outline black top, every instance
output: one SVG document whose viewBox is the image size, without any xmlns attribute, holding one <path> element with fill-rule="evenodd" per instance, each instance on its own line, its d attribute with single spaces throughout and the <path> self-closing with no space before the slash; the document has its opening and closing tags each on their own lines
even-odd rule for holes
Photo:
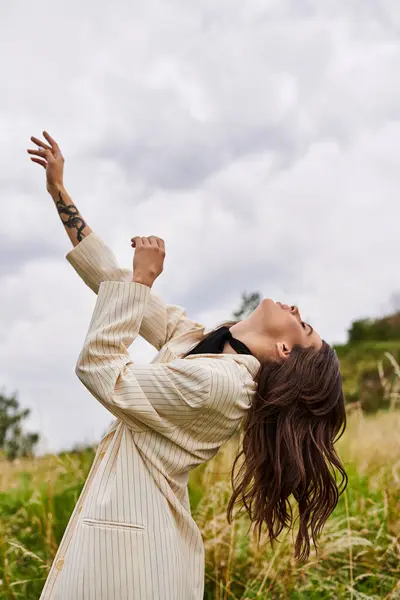
<svg viewBox="0 0 400 600">
<path fill-rule="evenodd" d="M 222 353 L 226 341 L 229 341 L 232 347 L 237 353 L 248 354 L 252 354 L 249 348 L 242 342 L 232 336 L 228 326 L 222 326 L 210 334 L 185 355 L 186 356 L 193 354 L 206 353 Z"/>
</svg>

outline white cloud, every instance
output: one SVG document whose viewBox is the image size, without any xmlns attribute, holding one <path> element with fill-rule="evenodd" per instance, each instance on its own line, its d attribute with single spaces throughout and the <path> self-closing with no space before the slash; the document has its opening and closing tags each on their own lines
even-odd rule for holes
<svg viewBox="0 0 400 600">
<path fill-rule="evenodd" d="M 80 282 L 64 257 L 71 247 L 45 185 L 45 171 L 28 159 L 29 138 L 47 129 L 59 142 L 65 158 L 65 185 L 87 222 L 112 247 L 122 266 L 129 266 L 133 257 L 129 241 L 133 235 L 157 235 L 166 239 L 166 267 L 155 288 L 167 301 L 185 306 L 189 315 L 211 326 L 232 316 L 244 290 L 299 304 L 302 314 L 329 342 L 343 342 L 352 319 L 383 314 L 390 309 L 390 295 L 399 289 L 398 262 L 400 107 L 400 44 L 399 40 L 400 14 L 395 1 L 318 2 L 314 0 L 186 2 L 99 3 L 71 1 L 56 4 L 46 1 L 29 6 L 19 1 L 1 8 L 0 58 L 3 73 L 0 111 L 3 217 L 0 221 L 1 357 L 0 381 L 9 391 L 18 390 L 21 405 L 32 407 L 31 429 L 41 428 L 44 450 L 58 449 L 86 439 L 97 441 L 113 417 L 87 393 L 73 371 L 94 308 L 95 295 Z M 133 360 L 148 362 L 156 352 L 141 338 L 130 348 Z"/>
</svg>

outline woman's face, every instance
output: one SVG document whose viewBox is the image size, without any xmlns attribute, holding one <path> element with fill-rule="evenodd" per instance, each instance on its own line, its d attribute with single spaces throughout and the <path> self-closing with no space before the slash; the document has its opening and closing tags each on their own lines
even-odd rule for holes
<svg viewBox="0 0 400 600">
<path fill-rule="evenodd" d="M 322 347 L 322 339 L 310 325 L 302 321 L 300 313 L 296 306 L 289 306 L 267 298 L 262 300 L 255 310 L 247 317 L 229 328 L 232 335 L 247 345 L 254 356 L 262 362 L 269 360 L 281 362 L 289 357 L 291 349 L 296 345 L 303 347 L 312 347 L 318 350 Z M 227 341 L 223 352 L 236 353 Z"/>
<path fill-rule="evenodd" d="M 313 347 L 317 350 L 321 348 L 322 344 L 322 339 L 318 334 L 309 324 L 304 322 L 297 307 L 276 302 L 269 298 L 264 298 L 253 313 L 254 317 L 258 320 L 259 324 L 263 324 L 264 333 L 273 340 L 285 342 L 291 347 L 296 344 L 306 347 Z"/>
</svg>

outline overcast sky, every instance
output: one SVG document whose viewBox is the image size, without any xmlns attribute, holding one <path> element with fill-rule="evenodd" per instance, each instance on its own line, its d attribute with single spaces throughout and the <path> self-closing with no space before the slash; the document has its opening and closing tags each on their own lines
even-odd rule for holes
<svg viewBox="0 0 400 600">
<path fill-rule="evenodd" d="M 32 411 L 26 427 L 42 434 L 39 452 L 54 451 L 80 443 L 98 442 L 113 418 L 81 384 L 74 371 L 97 297 L 83 283 L 64 257 L 72 246 L 45 186 L 45 169 L 29 160 L 30 135 L 42 138 L 44 128 L 58 141 L 65 158 L 65 186 L 86 221 L 113 250 L 121 266 L 132 267 L 131 236 L 161 236 L 167 245 L 164 271 L 152 289 L 168 302 L 184 306 L 189 316 L 210 328 L 233 315 L 244 291 L 298 305 L 302 315 L 330 343 L 345 343 L 351 320 L 393 313 L 392 294 L 399 291 L 400 137 L 400 7 L 397 0 L 195 0 L 142 0 L 138 2 L 42 1 L 31 3 L 7 0 L 0 7 L 1 92 L 0 97 L 1 164 L 0 277 L 0 386 Z M 133 361 L 149 363 L 157 351 L 140 337 L 129 347 Z"/>
</svg>

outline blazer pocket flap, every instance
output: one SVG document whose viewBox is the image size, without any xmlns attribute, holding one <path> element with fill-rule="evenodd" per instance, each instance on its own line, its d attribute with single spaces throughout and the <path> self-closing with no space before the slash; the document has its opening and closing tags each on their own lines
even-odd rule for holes
<svg viewBox="0 0 400 600">
<path fill-rule="evenodd" d="M 99 527 L 106 527 L 120 529 L 139 530 L 143 531 L 146 529 L 144 525 L 135 523 L 120 522 L 116 521 L 103 520 L 87 518 L 83 518 L 81 521 L 82 523 L 90 526 Z"/>
</svg>

